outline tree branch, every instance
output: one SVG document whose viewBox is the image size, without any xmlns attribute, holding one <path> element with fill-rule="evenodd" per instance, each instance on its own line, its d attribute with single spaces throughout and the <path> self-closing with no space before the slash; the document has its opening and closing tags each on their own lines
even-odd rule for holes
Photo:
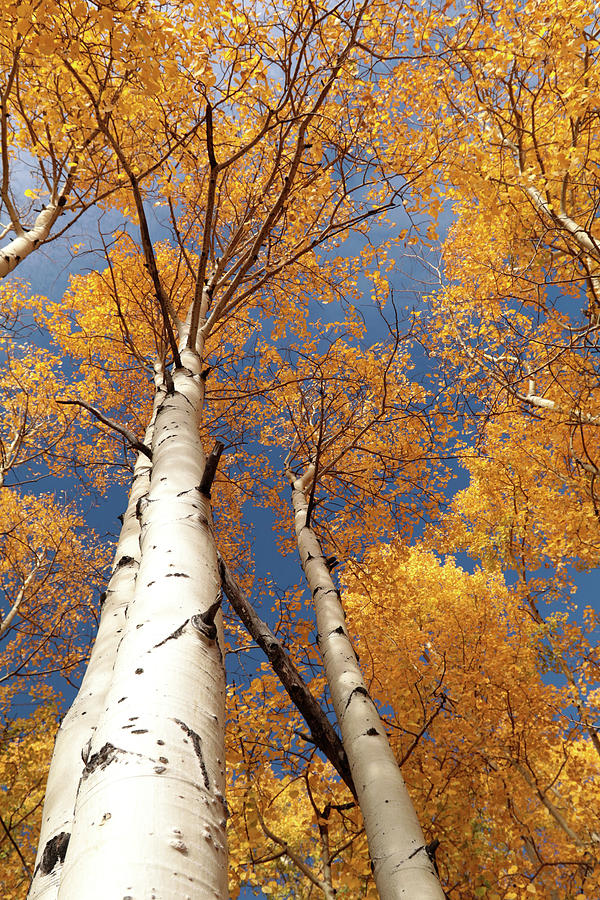
<svg viewBox="0 0 600 900">
<path fill-rule="evenodd" d="M 127 440 L 132 447 L 152 460 L 152 451 L 142 442 L 128 429 L 106 416 L 94 407 L 82 400 L 68 399 L 61 400 L 57 398 L 57 403 L 64 405 L 78 405 L 90 412 L 93 416 L 108 427 L 120 434 Z"/>
<path fill-rule="evenodd" d="M 108 118 L 101 114 L 98 102 L 90 88 L 71 64 L 65 61 L 65 65 L 87 94 L 93 106 L 99 130 L 106 137 L 129 180 L 139 221 L 140 235 L 145 261 L 154 287 L 155 293 L 162 315 L 164 325 L 176 368 L 181 368 L 181 360 L 169 313 L 170 304 L 162 285 L 151 238 L 138 178 L 135 174 L 116 138 L 112 134 L 108 124 Z"/>
<path fill-rule="evenodd" d="M 213 220 L 218 173 L 220 168 L 215 155 L 214 144 L 213 114 L 211 104 L 207 101 L 206 120 L 206 130 L 207 152 L 210 168 L 209 181 L 205 215 L 202 248 L 198 265 L 198 270 L 187 345 L 191 349 L 195 349 L 196 345 L 199 323 L 202 313 L 206 314 L 206 310 L 201 307 L 208 307 L 212 290 L 212 284 L 207 286 L 205 292 L 205 282 Z"/>
<path fill-rule="evenodd" d="M 321 890 L 326 898 L 332 898 L 334 895 L 326 882 L 318 878 L 304 861 L 290 848 L 288 843 L 276 835 L 267 827 L 261 814 L 256 806 L 256 812 L 262 829 L 266 836 L 275 843 L 282 847 L 285 854 L 310 882 Z"/>
<path fill-rule="evenodd" d="M 310 730 L 314 743 L 332 764 L 352 794 L 356 796 L 355 790 L 346 755 L 338 735 L 282 645 L 265 622 L 261 620 L 248 600 L 243 594 L 239 585 L 222 557 L 219 554 L 219 565 L 223 589 L 236 613 L 250 634 L 266 655 L 292 701 L 304 718 Z"/>
<path fill-rule="evenodd" d="M 23 867 L 29 878 L 33 878 L 33 874 L 22 853 L 18 845 L 14 839 L 9 829 L 1 816 L 0 817 L 0 824 L 5 832 L 6 835 L 18 855 Z"/>
<path fill-rule="evenodd" d="M 206 460 L 204 471 L 198 488 L 199 492 L 209 499 L 211 495 L 211 489 L 224 445 L 221 441 L 217 440 L 214 445 L 213 449 Z"/>
</svg>

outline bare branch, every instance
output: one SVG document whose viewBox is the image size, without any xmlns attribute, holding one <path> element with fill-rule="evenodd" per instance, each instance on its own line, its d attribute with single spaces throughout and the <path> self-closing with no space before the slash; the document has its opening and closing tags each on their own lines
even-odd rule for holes
<svg viewBox="0 0 600 900">
<path fill-rule="evenodd" d="M 201 481 L 198 487 L 199 492 L 210 499 L 212 486 L 220 458 L 224 445 L 221 441 L 217 440 L 211 452 L 206 461 L 204 470 Z"/>
<path fill-rule="evenodd" d="M 90 412 L 93 416 L 108 427 L 120 434 L 127 440 L 132 447 L 152 460 L 152 451 L 131 432 L 130 430 L 114 421 L 86 402 L 81 400 L 69 399 L 57 399 L 57 403 L 64 405 L 78 405 Z"/>
<path fill-rule="evenodd" d="M 340 740 L 331 724 L 282 645 L 265 622 L 261 620 L 244 594 L 224 560 L 219 556 L 220 572 L 224 591 L 236 613 L 252 637 L 267 656 L 290 698 L 304 718 L 311 732 L 313 742 L 329 760 L 354 796 L 355 790 L 346 755 Z"/>
<path fill-rule="evenodd" d="M 212 291 L 212 285 L 205 286 L 206 275 L 212 228 L 218 174 L 221 169 L 216 159 L 214 147 L 213 112 L 211 104 L 207 101 L 206 120 L 206 130 L 207 152 L 210 168 L 204 225 L 202 248 L 199 261 L 196 285 L 187 344 L 190 349 L 195 349 L 200 318 L 205 318 Z"/>
</svg>

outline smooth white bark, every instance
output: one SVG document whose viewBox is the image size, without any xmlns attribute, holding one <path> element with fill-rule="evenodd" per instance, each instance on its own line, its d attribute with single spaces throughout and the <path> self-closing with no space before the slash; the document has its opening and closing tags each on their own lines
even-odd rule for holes
<svg viewBox="0 0 600 900">
<path fill-rule="evenodd" d="M 544 212 L 547 216 L 557 222 L 562 228 L 573 236 L 580 247 L 586 251 L 597 255 L 600 250 L 600 246 L 591 233 L 576 222 L 562 210 L 558 212 L 553 209 L 539 190 L 535 187 L 531 185 L 527 185 L 525 189 L 537 209 Z"/>
<path fill-rule="evenodd" d="M 77 696 L 62 722 L 57 735 L 46 789 L 38 851 L 28 900 L 55 900 L 58 894 L 65 854 L 71 834 L 76 796 L 84 765 L 83 757 L 95 731 L 110 680 L 115 653 L 123 632 L 127 607 L 133 595 L 140 559 L 140 529 L 136 511 L 137 504 L 148 492 L 150 478 L 151 462 L 141 454 L 136 463 L 130 495 L 114 557 L 113 570 L 106 589 L 98 631 L 88 665 Z M 146 440 L 151 440 L 154 416 L 146 434 Z"/>
<path fill-rule="evenodd" d="M 198 490 L 205 462 L 197 428 L 204 395 L 198 355 L 184 350 L 181 362 L 189 368 L 173 373 L 174 391 L 164 390 L 154 429 L 152 471 L 148 498 L 137 507 L 141 525 L 140 566 L 113 663 L 110 686 L 86 759 L 76 801 L 74 821 L 58 895 L 61 900 L 94 900 L 102 898 L 227 898 L 226 817 L 224 761 L 224 671 L 220 643 L 200 617 L 220 602 L 220 583 L 209 502 Z"/>
<path fill-rule="evenodd" d="M 519 147 L 501 133 L 502 143 L 510 148 L 514 156 L 515 163 L 523 189 L 537 209 L 574 237 L 576 242 L 582 250 L 597 257 L 600 252 L 600 244 L 589 230 L 583 227 L 568 215 L 561 202 L 560 211 L 556 208 L 532 182 L 532 177 L 524 174 Z M 597 278 L 593 277 L 595 283 Z"/>
<path fill-rule="evenodd" d="M 319 542 L 312 528 L 306 525 L 308 506 L 306 494 L 313 475 L 308 470 L 302 478 L 295 479 L 291 475 L 295 529 L 301 561 L 315 606 L 319 647 L 322 655 L 326 677 L 364 821 L 377 889 L 382 900 L 443 900 L 444 895 L 426 848 L 424 837 L 397 763 L 389 745 L 385 729 L 367 689 L 345 625 L 345 618 L 338 591 L 333 582 Z"/>
<path fill-rule="evenodd" d="M 38 215 L 32 228 L 19 234 L 0 250 L 0 278 L 4 277 L 14 270 L 20 262 L 28 256 L 49 237 L 52 228 L 63 210 L 60 201 L 48 204 Z"/>
</svg>

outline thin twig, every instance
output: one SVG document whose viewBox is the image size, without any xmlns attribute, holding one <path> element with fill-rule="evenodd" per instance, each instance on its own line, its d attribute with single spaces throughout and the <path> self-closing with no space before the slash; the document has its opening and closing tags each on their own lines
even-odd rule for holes
<svg viewBox="0 0 600 900">
<path fill-rule="evenodd" d="M 22 853 L 18 845 L 14 839 L 9 829 L 1 816 L 0 817 L 0 824 L 4 830 L 10 842 L 13 846 L 17 853 L 21 861 L 23 867 L 29 878 L 33 878 L 33 874 Z"/>
</svg>

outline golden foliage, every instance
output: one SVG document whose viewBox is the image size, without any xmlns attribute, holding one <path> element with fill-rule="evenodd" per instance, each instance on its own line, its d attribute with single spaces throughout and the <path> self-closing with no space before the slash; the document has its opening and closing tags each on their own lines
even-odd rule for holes
<svg viewBox="0 0 600 900">
<path fill-rule="evenodd" d="M 0 793 L 0 886 L 4 897 L 16 900 L 26 898 L 33 869 L 47 772 L 57 726 L 57 704 L 49 695 L 44 705 L 39 707 L 29 718 L 0 718 L 0 779 L 2 786 Z"/>
</svg>

